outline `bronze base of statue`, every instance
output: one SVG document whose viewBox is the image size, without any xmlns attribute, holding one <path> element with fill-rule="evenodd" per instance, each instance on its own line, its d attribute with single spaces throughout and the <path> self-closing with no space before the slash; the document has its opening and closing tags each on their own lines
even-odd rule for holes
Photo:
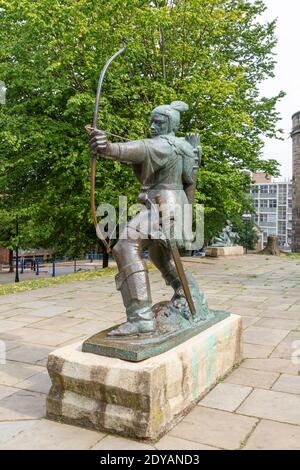
<svg viewBox="0 0 300 470">
<path fill-rule="evenodd" d="M 229 316 L 230 312 L 209 310 L 206 300 L 198 285 L 196 280 L 191 273 L 187 271 L 186 275 L 196 313 L 192 315 L 185 297 L 180 291 L 169 301 L 160 302 L 154 305 L 152 309 L 155 325 L 155 332 L 149 333 L 121 336 L 114 335 L 115 327 L 104 330 L 87 339 L 83 344 L 82 351 L 125 360 L 134 362 L 138 362 L 165 352 L 189 339 Z"/>
<path fill-rule="evenodd" d="M 220 311 L 210 311 L 208 316 L 203 320 L 194 321 L 192 318 L 188 319 L 181 316 L 171 302 L 160 302 L 153 307 L 156 321 L 156 331 L 153 333 L 122 337 L 118 336 L 113 337 L 108 335 L 115 327 L 99 332 L 83 342 L 82 351 L 100 355 L 122 359 L 127 361 L 138 362 L 165 352 L 173 348 L 204 331 L 213 325 L 230 316 L 230 312 Z"/>
</svg>

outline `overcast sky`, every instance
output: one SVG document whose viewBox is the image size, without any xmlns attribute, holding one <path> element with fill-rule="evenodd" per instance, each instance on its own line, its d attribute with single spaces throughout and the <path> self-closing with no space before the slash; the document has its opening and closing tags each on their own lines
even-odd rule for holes
<svg viewBox="0 0 300 470">
<path fill-rule="evenodd" d="M 300 55 L 299 51 L 300 45 L 299 37 L 300 21 L 300 0 L 264 0 L 268 8 L 264 16 L 265 20 L 271 20 L 278 17 L 277 32 L 278 41 L 277 52 L 277 66 L 275 72 L 275 78 L 268 80 L 261 85 L 262 94 L 269 96 L 277 94 L 281 89 L 286 92 L 286 97 L 279 103 L 278 108 L 282 117 L 280 127 L 284 129 L 284 142 L 271 139 L 267 139 L 264 151 L 264 158 L 274 158 L 280 162 L 282 179 L 292 177 L 292 142 L 289 136 L 291 129 L 291 115 L 300 110 Z"/>
</svg>

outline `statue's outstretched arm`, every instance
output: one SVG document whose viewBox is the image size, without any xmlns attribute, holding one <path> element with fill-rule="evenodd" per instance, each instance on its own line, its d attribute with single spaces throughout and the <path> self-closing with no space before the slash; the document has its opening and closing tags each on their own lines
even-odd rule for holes
<svg viewBox="0 0 300 470">
<path fill-rule="evenodd" d="M 146 156 L 146 146 L 143 140 L 130 141 L 125 143 L 112 143 L 108 142 L 106 134 L 102 131 L 96 130 L 91 133 L 90 144 L 90 149 L 93 154 L 100 155 L 107 159 L 111 159 L 123 162 L 132 163 L 136 164 L 141 163 L 145 160 Z"/>
</svg>

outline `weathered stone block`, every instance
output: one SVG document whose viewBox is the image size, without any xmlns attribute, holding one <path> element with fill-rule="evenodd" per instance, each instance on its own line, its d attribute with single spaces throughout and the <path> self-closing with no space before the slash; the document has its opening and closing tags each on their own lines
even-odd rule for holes
<svg viewBox="0 0 300 470">
<path fill-rule="evenodd" d="M 48 371 L 53 383 L 47 399 L 47 414 L 48 418 L 93 429 L 141 439 L 156 440 L 167 431 L 216 384 L 219 379 L 231 370 L 233 366 L 241 361 L 241 338 L 242 330 L 241 317 L 232 315 L 182 344 L 158 356 L 137 363 L 81 352 L 82 344 L 78 343 L 64 347 L 50 354 L 48 360 Z"/>
<path fill-rule="evenodd" d="M 210 246 L 205 248 L 205 255 L 211 257 L 215 257 L 215 258 L 219 257 L 230 256 L 240 256 L 244 254 L 244 250 L 243 246 L 240 246 L 236 245 L 238 246 L 224 247 L 216 247 Z"/>
</svg>

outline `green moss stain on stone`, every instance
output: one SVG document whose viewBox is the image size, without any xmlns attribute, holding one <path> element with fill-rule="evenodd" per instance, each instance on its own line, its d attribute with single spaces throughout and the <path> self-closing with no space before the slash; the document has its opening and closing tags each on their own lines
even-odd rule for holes
<svg viewBox="0 0 300 470">
<path fill-rule="evenodd" d="M 194 399 L 197 399 L 199 395 L 199 352 L 197 347 L 193 345 L 192 352 L 192 394 Z"/>
<path fill-rule="evenodd" d="M 216 337 L 212 335 L 207 337 L 206 341 L 204 342 L 205 358 L 205 388 L 208 389 L 216 380 L 216 357 L 217 353 L 216 348 Z"/>
<path fill-rule="evenodd" d="M 151 410 L 150 417 L 151 415 L 150 421 L 150 425 L 151 433 L 155 432 L 156 430 L 161 429 L 162 425 L 163 425 L 165 413 L 163 412 L 160 400 L 156 400 L 152 405 Z"/>
</svg>

